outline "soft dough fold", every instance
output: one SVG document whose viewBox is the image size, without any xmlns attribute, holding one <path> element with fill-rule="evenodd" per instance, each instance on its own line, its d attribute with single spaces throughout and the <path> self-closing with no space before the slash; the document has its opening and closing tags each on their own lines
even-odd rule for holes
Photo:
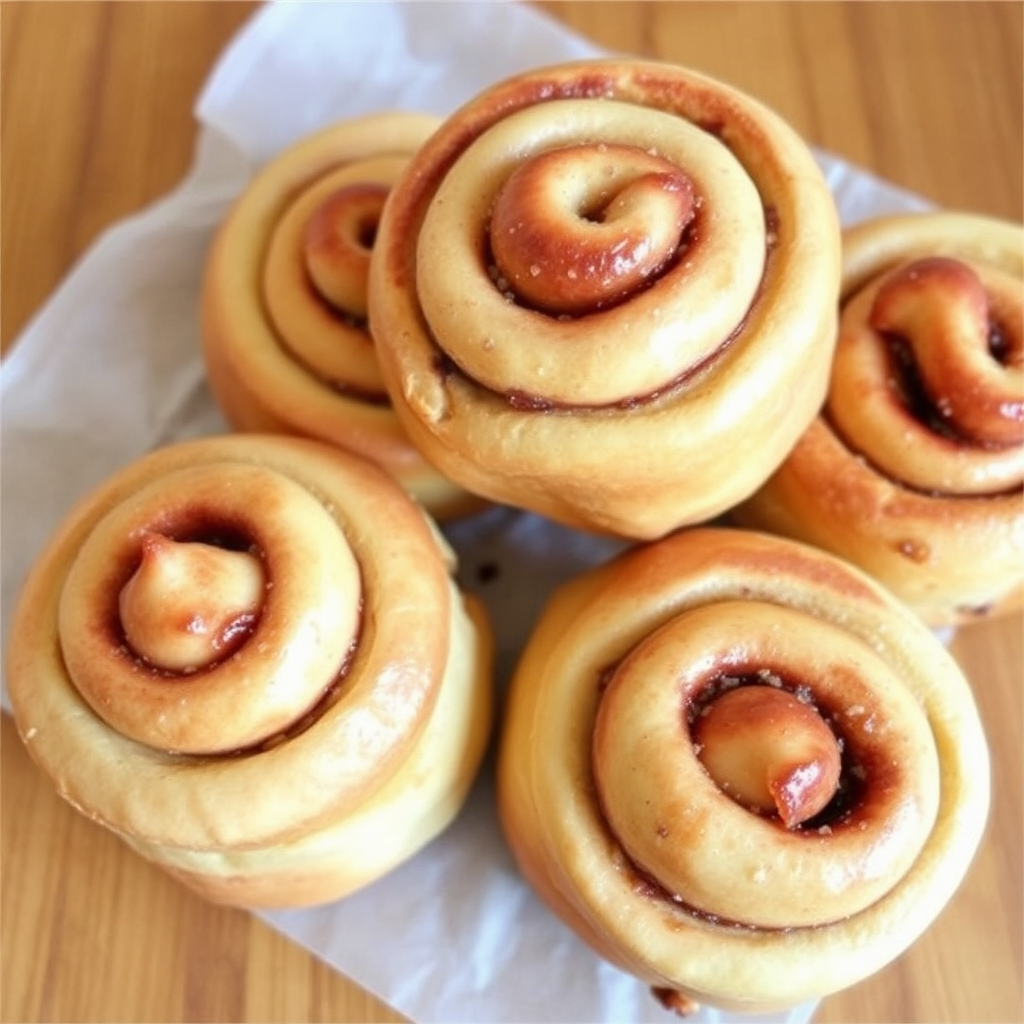
<svg viewBox="0 0 1024 1024">
<path fill-rule="evenodd" d="M 211 899 L 244 906 L 295 906 L 334 900 L 386 873 L 446 828 L 463 803 L 483 755 L 491 720 L 491 633 L 481 606 L 458 591 L 452 579 L 454 555 L 430 519 L 381 469 L 360 458 L 302 438 L 231 435 L 170 445 L 124 468 L 72 510 L 29 575 L 16 611 L 8 651 L 7 680 L 17 726 L 28 750 L 67 801 Z"/>
<path fill-rule="evenodd" d="M 545 609 L 513 676 L 498 758 L 499 806 L 506 837 L 525 876 L 545 902 L 598 953 L 651 985 L 666 1002 L 681 1006 L 693 1001 L 745 1012 L 781 1009 L 851 986 L 897 957 L 925 930 L 957 889 L 980 841 L 989 803 L 989 753 L 971 692 L 954 661 L 926 627 L 869 577 L 824 553 L 783 539 L 736 530 L 695 529 L 631 551 L 561 587 Z"/>
<path fill-rule="evenodd" d="M 426 458 L 471 492 L 587 529 L 645 539 L 712 517 L 749 495 L 777 466 L 821 406 L 834 342 L 839 252 L 838 218 L 825 182 L 806 144 L 774 112 L 730 87 L 675 65 L 608 59 L 538 69 L 493 86 L 450 115 L 396 181 L 382 218 L 370 278 L 370 320 L 394 408 Z"/>
<path fill-rule="evenodd" d="M 974 214 L 940 211 L 875 218 L 845 231 L 839 337 L 826 405 L 779 469 L 731 516 L 738 525 L 775 532 L 822 547 L 868 570 L 934 626 L 967 623 L 1016 611 L 1024 601 L 1024 226 Z"/>
<path fill-rule="evenodd" d="M 437 518 L 451 518 L 476 509 L 482 504 L 436 472 L 411 444 L 389 404 L 367 320 L 367 283 L 379 218 L 391 186 L 411 156 L 439 123 L 426 113 L 382 112 L 339 121 L 290 145 L 262 167 L 237 198 L 219 228 L 205 265 L 202 298 L 203 349 L 210 386 L 224 415 L 237 430 L 308 436 L 359 453 L 385 468 Z"/>
</svg>

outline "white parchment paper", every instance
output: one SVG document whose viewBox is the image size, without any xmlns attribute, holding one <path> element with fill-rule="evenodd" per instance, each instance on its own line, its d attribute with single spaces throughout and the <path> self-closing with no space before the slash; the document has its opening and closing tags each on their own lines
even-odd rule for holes
<svg viewBox="0 0 1024 1024">
<path fill-rule="evenodd" d="M 513 3 L 279 3 L 260 10 L 227 49 L 201 95 L 196 112 L 200 127 L 195 162 L 185 181 L 166 198 L 107 232 L 83 258 L 27 328 L 0 370 L 2 433 L 2 628 L 6 638 L 8 617 L 28 567 L 73 502 L 120 467 L 159 445 L 227 429 L 206 387 L 198 334 L 198 299 L 205 252 L 215 226 L 256 167 L 283 147 L 332 120 L 384 109 L 421 110 L 444 115 L 490 83 L 526 67 L 599 54 L 599 50 L 532 9 Z M 547 911 L 520 880 L 499 832 L 493 807 L 492 764 L 488 761 L 465 809 L 451 829 L 416 858 L 368 889 L 334 905 L 302 911 L 262 913 L 262 918 L 417 1021 L 621 1022 L 670 1020 L 641 985 L 598 959 Z M 611 554 L 618 547 L 511 510 L 496 509 L 447 530 L 461 558 L 463 585 L 479 592 L 493 611 L 498 633 L 498 684 L 503 687 L 525 638 L 552 585 Z M 882 212 L 923 208 L 928 204 L 825 154 L 818 155 L 846 223 Z M 804 1022 L 814 1009 L 806 1004 L 787 1014 L 751 1016 L 746 1020 Z M 699 1021 L 735 1019 L 704 1008 Z"/>
</svg>

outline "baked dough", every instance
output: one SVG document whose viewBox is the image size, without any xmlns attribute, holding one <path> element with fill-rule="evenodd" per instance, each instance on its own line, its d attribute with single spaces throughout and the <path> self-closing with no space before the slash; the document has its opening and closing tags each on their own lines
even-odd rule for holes
<svg viewBox="0 0 1024 1024">
<path fill-rule="evenodd" d="M 410 435 L 429 460 L 470 491 L 580 528 L 651 539 L 677 526 L 710 518 L 749 495 L 779 464 L 821 406 L 834 342 L 840 233 L 832 198 L 807 146 L 777 115 L 730 87 L 674 65 L 628 60 L 597 60 L 534 70 L 493 86 L 453 113 L 419 150 L 395 185 L 380 225 L 370 276 L 370 315 L 386 387 Z"/>
<path fill-rule="evenodd" d="M 526 878 L 549 907 L 600 955 L 643 980 L 670 1006 L 706 1004 L 737 1011 L 774 1011 L 825 995 L 858 982 L 900 955 L 938 915 L 966 873 L 983 832 L 989 803 L 989 753 L 971 692 L 956 663 L 927 627 L 871 578 L 820 550 L 781 538 L 738 530 L 698 528 L 632 550 L 560 587 L 542 613 L 513 676 L 500 742 L 497 794 L 505 835 Z"/>
<path fill-rule="evenodd" d="M 15 612 L 8 651 L 7 682 L 17 728 L 30 753 L 68 802 L 212 900 L 244 906 L 295 906 L 329 901 L 361 887 L 408 858 L 448 825 L 461 806 L 482 758 L 491 720 L 491 634 L 483 609 L 455 589 L 453 553 L 426 515 L 383 470 L 353 455 L 307 439 L 237 434 L 167 446 L 126 467 L 70 512 L 30 574 Z"/>
<path fill-rule="evenodd" d="M 1024 598 L 1024 226 L 964 212 L 931 212 L 878 218 L 854 226 L 845 232 L 841 325 L 828 402 L 784 464 L 732 517 L 737 524 L 780 533 L 818 545 L 856 563 L 878 578 L 934 626 L 964 623 L 1020 609 Z"/>
<path fill-rule="evenodd" d="M 437 126 L 438 119 L 423 114 L 379 113 L 340 122 L 290 145 L 261 169 L 232 206 L 216 236 L 205 267 L 202 301 L 204 353 L 210 387 L 227 420 L 238 430 L 303 435 L 352 450 L 380 464 L 414 494 L 437 519 L 451 518 L 478 509 L 483 504 L 449 482 L 424 461 L 409 441 L 389 405 L 367 323 L 367 278 L 379 216 L 391 185 L 412 154 Z"/>
</svg>

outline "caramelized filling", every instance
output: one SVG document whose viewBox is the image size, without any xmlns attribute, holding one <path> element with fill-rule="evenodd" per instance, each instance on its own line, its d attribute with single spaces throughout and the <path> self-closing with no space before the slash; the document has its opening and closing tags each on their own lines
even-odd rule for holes
<svg viewBox="0 0 1024 1024">
<path fill-rule="evenodd" d="M 737 800 L 748 810 L 796 833 L 825 834 L 834 829 L 850 824 L 864 792 L 865 767 L 838 726 L 838 711 L 821 706 L 807 686 L 789 684 L 768 668 L 748 673 L 721 675 L 712 680 L 686 709 L 686 725 L 699 757 L 707 769 L 706 754 L 702 748 L 706 739 L 706 724 L 715 713 L 715 708 L 734 691 L 752 688 L 777 690 L 786 703 L 798 704 L 807 711 L 804 721 L 812 719 L 816 746 L 824 746 L 829 764 L 827 771 L 826 799 L 817 804 L 808 803 L 800 819 L 785 809 L 785 793 L 782 798 L 783 807 L 774 794 L 754 800 L 741 798 Z M 798 771 L 795 783 L 798 787 L 809 781 L 806 776 L 801 780 Z M 723 790 L 735 799 L 732 783 Z M 836 757 L 833 763 L 830 743 Z"/>
<path fill-rule="evenodd" d="M 259 617 L 266 588 L 265 574 L 259 554 L 201 542 L 175 540 L 150 530 L 141 537 L 141 553 L 137 567 L 118 592 L 118 619 L 125 646 L 141 663 L 169 679 L 211 669 L 235 652 L 251 633 Z"/>
<path fill-rule="evenodd" d="M 259 612 L 242 614 L 224 625 L 223 631 L 219 634 L 216 655 L 203 664 L 184 670 L 157 664 L 135 650 L 125 630 L 120 613 L 121 595 L 138 572 L 145 558 L 144 541 L 138 552 L 125 563 L 119 576 L 123 582 L 113 588 L 113 598 L 106 617 L 108 633 L 103 642 L 105 646 L 149 674 L 173 683 L 174 679 L 191 678 L 213 671 L 232 656 L 256 629 L 259 623 Z M 163 529 L 160 524 L 154 525 L 148 533 L 160 530 L 160 540 L 173 544 L 200 544 L 226 552 L 247 555 L 261 563 L 261 572 L 266 573 L 264 590 L 272 589 L 273 581 L 259 545 L 246 537 L 243 528 L 206 519 L 201 512 L 179 520 L 177 530 Z M 286 728 L 252 746 L 218 753 L 217 757 L 240 757 L 263 752 L 290 740 L 304 732 L 329 710 L 340 696 L 359 649 L 364 619 L 363 602 L 360 598 L 355 632 L 343 661 L 315 704 L 298 719 Z M 202 755 L 180 753 L 177 757 L 202 759 Z"/>
<path fill-rule="evenodd" d="M 693 743 L 699 760 L 720 789 L 741 806 L 763 816 L 777 816 L 789 830 L 820 813 L 835 795 L 840 769 L 840 747 L 833 733 L 814 708 L 779 686 L 765 683 L 731 688 L 706 706 L 692 724 Z"/>
<path fill-rule="evenodd" d="M 671 395 L 685 387 L 709 367 L 719 360 L 745 328 L 749 315 L 749 310 L 741 319 L 732 333 L 723 339 L 720 345 L 705 358 L 662 386 L 646 394 L 636 395 L 608 405 L 590 405 L 578 403 L 562 403 L 518 390 L 505 392 L 502 396 L 509 406 L 519 411 L 547 413 L 580 410 L 597 411 L 603 409 L 626 411 L 644 406 Z M 683 232 L 681 242 L 670 262 L 656 278 L 645 281 L 641 288 L 651 288 L 699 244 L 703 223 L 699 206 Z M 766 207 L 764 211 L 767 243 L 765 266 L 760 285 L 751 305 L 755 306 L 760 299 L 774 250 L 778 243 L 779 212 L 773 207 Z M 435 360 L 435 370 L 442 379 L 457 376 L 468 383 L 474 383 L 446 353 L 440 352 Z M 496 286 L 500 286 L 500 274 L 493 265 L 493 258 L 488 251 L 484 257 L 488 262 L 492 279 L 497 277 Z M 514 297 L 506 296 L 511 301 L 519 301 Z"/>
</svg>

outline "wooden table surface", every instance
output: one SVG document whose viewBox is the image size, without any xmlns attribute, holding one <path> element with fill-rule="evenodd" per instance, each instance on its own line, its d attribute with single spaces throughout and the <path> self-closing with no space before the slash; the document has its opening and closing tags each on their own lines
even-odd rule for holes
<svg viewBox="0 0 1024 1024">
<path fill-rule="evenodd" d="M 681 61 L 732 82 L 775 106 L 810 141 L 946 206 L 1022 220 L 1022 7 L 1020 3 L 767 3 L 551 3 L 546 10 L 607 47 Z M 393 1021 L 397 1014 L 246 913 L 207 905 L 60 802 L 29 761 L 5 716 L 2 737 L 1 1020 L 224 1020 Z M 219 52 L 254 9 L 251 3 L 4 3 L 2 7 L 2 341 L 5 350 L 99 231 L 169 190 L 186 170 L 195 136 L 192 104 Z M 1020 619 L 961 630 L 953 649 L 977 691 L 994 758 L 995 802 L 988 834 L 964 886 L 929 933 L 906 955 L 874 978 L 823 1002 L 818 1021 L 1022 1021 L 1022 660 Z"/>
</svg>

